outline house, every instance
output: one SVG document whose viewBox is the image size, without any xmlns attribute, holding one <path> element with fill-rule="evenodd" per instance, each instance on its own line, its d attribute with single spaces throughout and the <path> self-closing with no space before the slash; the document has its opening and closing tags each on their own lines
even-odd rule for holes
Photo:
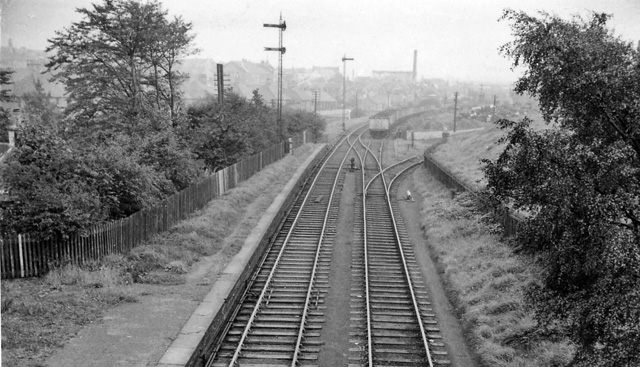
<svg viewBox="0 0 640 367">
<path fill-rule="evenodd" d="M 388 108 L 388 100 L 386 95 L 372 93 L 370 93 L 359 99 L 358 104 L 359 108 L 365 111 L 374 111 L 372 112 L 382 111 Z"/>
<path fill-rule="evenodd" d="M 372 76 L 374 79 L 387 80 L 395 81 L 405 83 L 413 83 L 413 72 L 397 71 L 380 71 L 372 70 Z"/>
<path fill-rule="evenodd" d="M 277 76 L 276 69 L 267 62 L 263 61 L 259 63 L 252 62 L 247 60 L 240 61 L 234 61 L 224 64 L 224 74 L 228 75 L 230 85 L 245 85 L 249 87 L 259 87 L 270 84 L 277 81 Z"/>
<path fill-rule="evenodd" d="M 184 59 L 178 67 L 178 69 L 181 73 L 185 73 L 189 75 L 188 79 L 183 82 L 180 89 L 184 93 L 183 98 L 188 103 L 192 103 L 198 100 L 202 100 L 208 97 L 215 96 L 217 92 L 216 71 L 217 65 L 214 60 L 206 59 Z"/>
<path fill-rule="evenodd" d="M 56 82 L 51 82 L 52 74 L 46 71 L 44 53 L 23 49 L 19 51 L 10 52 L 9 48 L 2 47 L 2 60 L 0 66 L 4 68 L 9 68 L 15 72 L 10 76 L 13 82 L 10 86 L 3 86 L 3 89 L 10 89 L 12 94 L 20 101 L 25 94 L 34 93 L 36 82 L 40 83 L 44 91 L 48 96 L 49 101 L 61 108 L 66 107 L 68 97 L 65 90 L 64 85 Z M 40 55 L 40 57 L 31 59 L 22 59 L 25 57 L 36 57 Z"/>
</svg>

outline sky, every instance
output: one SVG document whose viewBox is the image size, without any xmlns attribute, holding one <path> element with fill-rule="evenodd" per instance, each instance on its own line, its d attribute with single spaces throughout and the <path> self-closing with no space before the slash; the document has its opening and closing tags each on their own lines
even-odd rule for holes
<svg viewBox="0 0 640 367">
<path fill-rule="evenodd" d="M 219 62 L 245 59 L 256 62 L 265 60 L 276 66 L 278 62 L 278 53 L 265 51 L 263 47 L 278 47 L 278 29 L 262 27 L 264 23 L 277 23 L 281 13 L 288 26 L 282 38 L 286 51 L 283 62 L 283 68 L 322 66 L 343 67 L 342 56 L 355 59 L 347 62 L 347 76 L 369 76 L 373 70 L 412 71 L 414 49 L 418 52 L 418 77 L 490 83 L 503 83 L 515 81 L 519 74 L 510 70 L 511 61 L 499 53 L 498 48 L 512 39 L 508 21 L 498 21 L 506 7 L 533 15 L 542 10 L 568 19 L 573 15 L 588 16 L 590 11 L 605 12 L 614 15 L 609 23 L 616 35 L 635 44 L 640 40 L 640 0 L 225 0 L 160 0 L 171 16 L 179 16 L 192 23 L 199 58 L 209 58 Z M 13 46 L 43 50 L 54 33 L 81 19 L 75 9 L 87 7 L 98 0 L 0 0 L 0 40 L 4 47 L 11 38 Z"/>
</svg>

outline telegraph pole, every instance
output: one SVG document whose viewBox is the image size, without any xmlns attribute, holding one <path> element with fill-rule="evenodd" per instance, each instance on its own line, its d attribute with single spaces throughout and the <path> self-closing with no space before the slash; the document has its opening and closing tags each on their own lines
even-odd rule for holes
<svg viewBox="0 0 640 367">
<path fill-rule="evenodd" d="M 223 68 L 223 64 L 217 64 L 217 74 L 216 79 L 217 83 L 218 99 L 218 104 L 222 105 L 224 100 L 224 79 Z"/>
<path fill-rule="evenodd" d="M 454 108 L 453 131 L 455 134 L 456 130 L 456 122 L 457 108 L 457 104 L 458 92 L 455 92 Z"/>
<path fill-rule="evenodd" d="M 355 97 L 355 110 L 354 110 L 357 114 L 358 110 L 358 90 L 356 90 Z"/>
<path fill-rule="evenodd" d="M 345 119 L 346 97 L 346 61 L 351 61 L 355 59 L 351 58 L 347 58 L 345 54 L 342 59 L 343 63 L 343 99 L 342 120 L 342 127 L 344 132 L 346 130 L 345 125 Z"/>
<path fill-rule="evenodd" d="M 496 119 L 496 95 L 494 95 L 493 105 L 492 118 L 494 122 Z"/>
<path fill-rule="evenodd" d="M 282 59 L 283 55 L 286 51 L 286 49 L 283 45 L 283 33 L 286 29 L 286 22 L 282 20 L 282 15 L 280 14 L 279 24 L 263 24 L 264 28 L 265 27 L 279 28 L 279 48 L 265 47 L 265 51 L 275 51 L 279 52 L 278 80 L 278 99 L 277 104 L 278 126 L 278 131 L 280 139 L 284 138 L 283 134 L 282 111 L 282 86 L 283 64 Z"/>
<path fill-rule="evenodd" d="M 314 91 L 314 114 L 317 114 L 317 109 L 318 95 L 318 91 L 316 91 L 318 90 Z"/>
</svg>

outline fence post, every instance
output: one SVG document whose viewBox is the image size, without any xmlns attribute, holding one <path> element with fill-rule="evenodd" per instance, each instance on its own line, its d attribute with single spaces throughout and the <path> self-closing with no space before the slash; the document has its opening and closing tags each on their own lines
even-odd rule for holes
<svg viewBox="0 0 640 367">
<path fill-rule="evenodd" d="M 22 236 L 20 233 L 18 236 L 19 261 L 20 265 L 20 271 L 21 277 L 24 277 L 25 275 L 24 267 L 23 250 L 23 243 Z"/>
</svg>

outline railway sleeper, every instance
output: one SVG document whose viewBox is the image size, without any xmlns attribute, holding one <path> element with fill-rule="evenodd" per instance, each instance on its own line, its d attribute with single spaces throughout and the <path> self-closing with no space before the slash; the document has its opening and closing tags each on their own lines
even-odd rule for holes
<svg viewBox="0 0 640 367">
<path fill-rule="evenodd" d="M 374 356 L 375 366 L 386 366 L 384 365 L 393 366 L 407 366 L 426 365 L 427 361 L 425 354 L 419 356 L 414 354 L 400 354 L 386 355 L 388 354 L 380 355 L 375 355 L 377 354 L 374 350 Z"/>
<path fill-rule="evenodd" d="M 406 307 L 412 308 L 413 306 L 409 304 L 408 303 L 406 298 L 404 299 L 398 299 L 397 295 L 378 295 L 374 293 L 375 294 L 370 294 L 371 298 L 371 302 L 375 304 L 378 303 L 389 305 L 406 305 Z"/>
<path fill-rule="evenodd" d="M 291 309 L 276 309 L 268 307 L 260 308 L 260 316 L 286 316 L 291 314 Z M 308 310 L 308 317 L 320 317 L 324 315 L 324 313 L 320 311 Z M 244 308 L 240 310 L 239 315 L 245 316 L 252 313 L 252 309 Z M 296 314 L 301 314 L 302 310 L 302 307 L 299 308 L 300 312 L 296 312 Z"/>
<path fill-rule="evenodd" d="M 377 308 L 374 310 L 372 310 L 372 316 L 386 316 L 393 317 L 397 315 L 402 316 L 409 314 L 413 315 L 415 318 L 415 311 L 413 307 L 406 307 L 401 309 L 395 308 L 397 309 L 383 309 Z M 429 315 L 428 311 L 419 310 L 424 319 L 428 315 Z"/>
<path fill-rule="evenodd" d="M 424 352 L 424 347 L 420 344 L 410 345 L 396 346 L 395 349 L 392 345 L 391 347 L 387 346 L 381 346 L 376 343 L 374 346 L 374 353 L 396 354 L 400 355 L 401 354 L 407 354 L 416 355 L 421 354 L 426 355 Z"/>
<path fill-rule="evenodd" d="M 370 285 L 369 289 L 371 293 L 375 293 L 379 297 L 385 297 L 383 296 L 392 297 L 398 297 L 399 294 L 406 295 L 406 297 L 409 297 L 409 291 L 408 287 L 389 288 L 396 284 L 392 283 L 385 283 L 381 284 L 377 282 L 374 284 Z"/>
<path fill-rule="evenodd" d="M 379 292 L 383 290 L 389 293 L 397 293 L 408 292 L 409 290 L 406 280 L 391 280 L 389 281 L 370 277 L 371 282 L 370 287 L 371 290 Z M 424 288 L 414 286 L 413 288 L 414 294 L 419 295 L 417 296 L 429 294 Z"/>
<path fill-rule="evenodd" d="M 399 267 L 400 265 L 396 262 L 389 263 L 378 260 L 370 261 L 369 260 L 370 272 L 380 274 L 385 274 L 391 275 L 404 276 L 404 271 Z"/>
<path fill-rule="evenodd" d="M 272 352 L 264 351 L 266 352 L 258 351 L 245 351 L 243 350 L 240 355 L 240 360 L 249 359 L 279 360 L 286 361 L 290 361 L 293 357 L 293 352 Z M 317 354 L 309 353 L 304 353 L 299 355 L 298 359 L 306 359 L 317 360 Z M 220 353 L 218 357 L 232 357 L 234 353 Z M 240 367 L 246 364 L 239 362 Z M 261 366 L 270 365 L 270 363 L 266 363 Z"/>
<path fill-rule="evenodd" d="M 389 292 L 385 291 L 384 293 L 380 291 L 370 291 L 370 298 L 372 302 L 376 302 L 392 304 L 402 303 L 406 303 L 410 306 L 412 306 L 412 302 L 408 291 L 395 293 L 393 292 Z"/>
<path fill-rule="evenodd" d="M 370 249 L 369 253 L 377 256 L 377 259 L 383 260 L 392 261 L 396 264 L 400 264 L 400 258 L 399 253 L 395 245 L 394 241 L 389 242 L 385 242 L 383 245 L 386 247 L 381 247 L 377 246 Z"/>
<path fill-rule="evenodd" d="M 310 271 L 301 272 L 298 270 L 278 269 L 274 275 L 275 279 L 308 279 L 311 274 Z M 317 269 L 316 273 L 316 277 L 322 279 L 328 278 L 328 271 L 324 271 L 323 269 Z M 266 274 L 260 274 L 255 278 L 265 281 L 269 275 Z"/>
<path fill-rule="evenodd" d="M 297 329 L 295 330 L 283 330 L 263 329 L 260 328 L 256 329 L 252 329 L 249 334 L 252 338 L 255 337 L 267 337 L 265 336 L 274 337 L 297 337 L 298 333 Z M 304 337 L 320 337 L 320 332 L 306 332 Z M 244 330 L 237 330 L 231 329 L 229 331 L 229 335 L 242 335 Z"/>
<path fill-rule="evenodd" d="M 269 299 L 269 305 L 274 304 L 279 304 L 277 303 L 284 304 L 291 303 L 295 304 L 299 307 L 300 305 L 304 305 L 306 300 L 306 294 L 293 294 L 289 295 L 285 295 L 273 296 Z M 323 302 L 325 301 L 320 301 Z"/>
<path fill-rule="evenodd" d="M 276 286 L 289 287 L 295 288 L 302 287 L 306 288 L 309 283 L 309 276 L 305 277 L 307 278 L 301 277 L 277 276 L 273 279 L 272 279 L 270 288 L 276 288 Z M 258 280 L 254 282 L 254 288 L 258 288 L 262 289 L 266 281 L 266 276 L 257 278 Z M 328 284 L 328 280 L 324 278 L 319 278 L 321 279 L 316 279 L 315 283 L 321 285 Z"/>
<path fill-rule="evenodd" d="M 375 254 L 370 253 L 369 256 L 370 256 L 369 265 L 371 270 L 384 271 L 388 271 L 392 273 L 404 274 L 404 270 L 402 268 L 401 262 L 397 259 L 389 259 L 383 258 Z"/>
<path fill-rule="evenodd" d="M 268 336 L 253 336 L 249 335 L 245 340 L 246 345 L 257 343 L 258 344 L 291 344 L 297 342 L 297 336 L 291 336 L 287 337 L 283 336 L 278 337 Z M 314 338 L 305 336 L 304 344 L 308 346 L 313 345 L 324 345 L 324 342 L 321 341 L 319 337 Z M 236 346 L 240 339 L 240 336 L 229 336 L 224 340 L 232 345 Z"/>
<path fill-rule="evenodd" d="M 274 303 L 271 303 L 267 306 L 260 307 L 260 312 L 263 312 L 263 310 L 273 310 L 277 309 L 284 310 L 301 310 L 305 306 L 303 301 L 297 304 L 290 304 L 278 302 Z M 251 305 L 247 305 L 243 304 L 242 309 L 249 308 L 251 313 L 254 307 Z M 327 307 L 323 305 L 318 305 L 318 307 L 313 307 L 312 310 L 319 309 L 324 309 Z"/>
<path fill-rule="evenodd" d="M 389 304 L 371 303 L 370 305 L 372 314 L 389 315 L 395 315 L 397 311 L 406 312 L 414 312 L 414 308 L 408 305 L 404 304 Z"/>
<path fill-rule="evenodd" d="M 270 364 L 258 363 L 253 363 L 243 362 L 240 367 L 290 367 L 290 361 L 282 362 L 277 362 L 270 361 Z M 210 367 L 228 367 L 230 359 L 228 361 L 214 362 Z M 307 367 L 317 367 L 317 364 L 314 363 L 310 364 L 304 363 L 300 366 Z"/>
<path fill-rule="evenodd" d="M 396 330 L 400 333 L 399 335 L 413 336 L 416 333 L 420 331 L 418 324 L 415 318 L 413 318 L 413 322 L 409 322 L 409 323 L 401 321 L 395 322 L 387 322 L 373 321 L 371 326 L 374 331 L 378 329 L 391 331 Z"/>
<path fill-rule="evenodd" d="M 285 344 L 280 345 L 258 344 L 246 344 L 242 349 L 242 351 L 249 351 L 253 352 L 257 351 L 268 352 L 288 352 L 293 353 L 295 350 L 295 346 L 292 344 L 285 345 Z M 321 347 L 317 346 L 305 346 L 302 350 L 307 353 L 319 353 Z M 232 345 L 227 345 L 220 348 L 221 351 L 227 351 L 237 349 Z M 224 354 L 220 353 L 219 356 L 224 356 Z"/>
<path fill-rule="evenodd" d="M 391 275 L 389 271 L 383 271 L 375 269 L 371 269 L 369 273 L 370 275 L 370 280 L 373 282 L 381 282 L 399 284 L 406 285 L 406 278 L 403 272 L 397 271 L 391 273 Z"/>
<path fill-rule="evenodd" d="M 251 332 L 258 330 L 278 329 L 279 330 L 288 330 L 292 329 L 297 331 L 300 327 L 300 323 L 298 319 L 292 322 L 272 322 L 268 320 L 259 319 L 253 323 L 251 328 Z M 319 323 L 310 322 L 305 325 L 305 330 L 322 329 L 323 324 Z M 233 327 L 243 328 L 247 323 L 234 322 Z"/>
<path fill-rule="evenodd" d="M 287 269 L 280 268 L 276 270 L 276 275 L 289 276 L 293 277 L 297 276 L 300 277 L 304 276 L 304 272 L 301 276 L 301 272 L 299 268 L 292 267 L 288 267 Z M 321 269 L 317 269 L 316 275 L 321 276 L 328 277 L 329 273 L 329 270 Z M 306 276 L 310 275 L 311 271 L 306 271 Z M 307 267 L 303 267 L 303 269 L 307 269 Z"/>
<path fill-rule="evenodd" d="M 414 331 L 389 329 L 376 327 L 377 326 L 373 325 L 372 334 L 375 338 L 404 338 L 407 340 L 415 340 L 421 338 L 419 331 Z M 442 339 L 441 335 L 438 333 L 426 332 L 427 338 L 432 339 Z M 429 336 L 433 334 L 433 337 Z M 377 339 L 375 343 L 378 343 Z"/>
<path fill-rule="evenodd" d="M 415 314 L 411 314 L 404 313 L 400 315 L 395 314 L 393 315 L 380 315 L 378 314 L 372 315 L 372 320 L 378 322 L 384 322 L 401 323 L 416 324 L 416 319 Z"/>
<path fill-rule="evenodd" d="M 384 250 L 389 249 L 396 248 L 388 246 L 396 246 L 396 237 L 392 234 L 380 234 L 377 230 L 376 232 L 370 231 L 368 233 L 367 245 L 368 244 L 370 251 L 380 251 L 384 254 Z M 376 228 L 382 230 L 391 231 L 391 227 L 386 227 L 382 224 L 371 223 Z"/>
<path fill-rule="evenodd" d="M 287 286 L 274 287 L 272 292 L 268 292 L 271 300 L 275 297 L 305 297 L 308 289 L 308 284 L 301 287 Z M 328 290 L 321 287 L 314 287 L 311 294 L 315 297 L 320 295 L 324 296 L 328 291 Z"/>
<path fill-rule="evenodd" d="M 257 320 L 261 322 L 278 323 L 278 322 L 293 323 L 299 323 L 302 315 L 264 315 L 262 314 L 258 316 Z M 325 319 L 322 317 L 317 317 L 311 316 L 307 318 L 307 322 L 316 323 L 324 323 Z M 242 316 L 238 316 L 235 320 L 239 322 L 244 322 L 245 325 L 248 320 L 250 315 L 246 315 Z"/>
</svg>

